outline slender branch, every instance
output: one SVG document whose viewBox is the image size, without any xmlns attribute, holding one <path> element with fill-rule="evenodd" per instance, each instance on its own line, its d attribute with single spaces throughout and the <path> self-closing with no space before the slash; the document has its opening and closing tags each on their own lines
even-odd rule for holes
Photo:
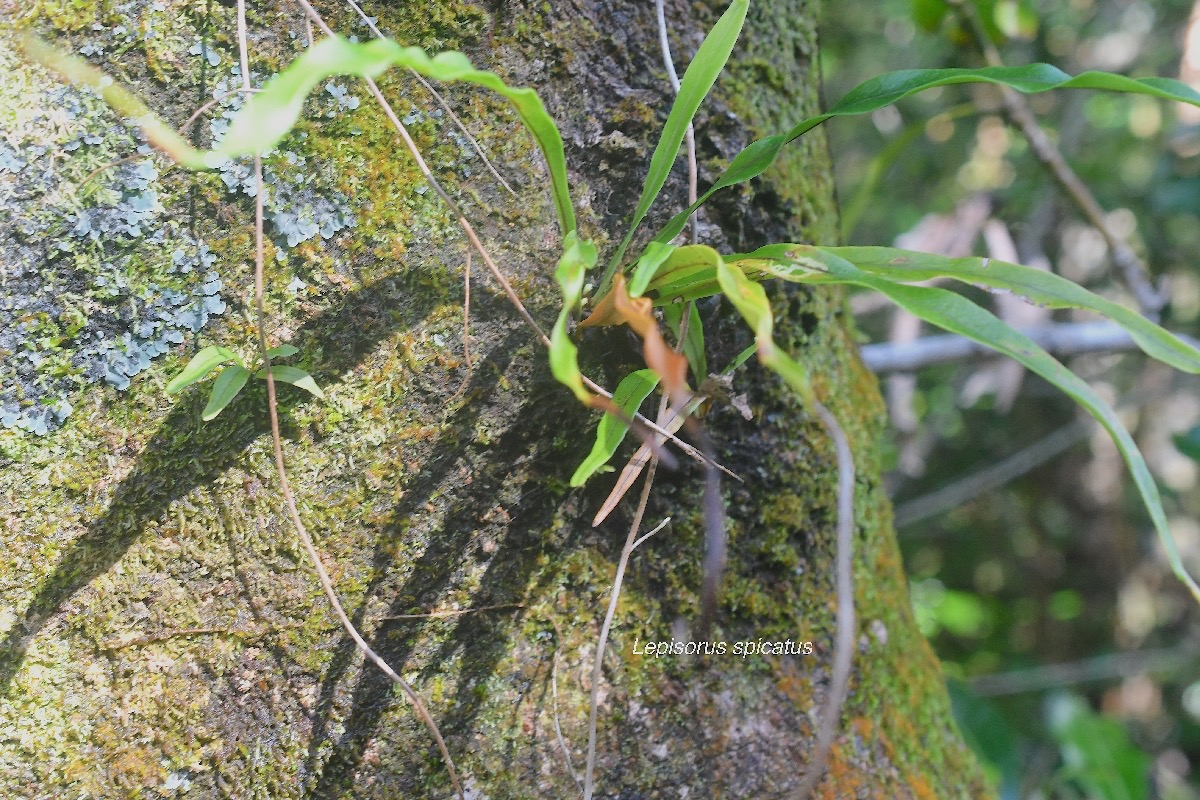
<svg viewBox="0 0 1200 800">
<path fill-rule="evenodd" d="M 552 671 L 552 687 L 553 719 L 557 741 L 563 753 L 567 769 L 580 791 L 584 791 L 583 783 L 573 765 L 570 750 L 561 729 L 559 713 L 557 681 L 558 653 L 557 648 L 553 654 Z"/>
<path fill-rule="evenodd" d="M 898 530 L 960 506 L 985 493 L 1000 487 L 1047 462 L 1087 437 L 1094 425 L 1089 420 L 1080 419 L 1063 427 L 1004 459 L 962 479 L 897 506 L 894 513 L 894 525 Z"/>
<path fill-rule="evenodd" d="M 288 514 L 314 567 L 326 597 L 339 621 L 360 652 L 398 685 L 413 705 L 418 716 L 425 724 L 440 750 L 451 782 L 460 800 L 465 800 L 465 795 L 459 782 L 452 758 L 439 729 L 417 692 L 374 651 L 357 630 L 342 606 L 320 556 L 299 514 L 286 472 L 282 450 L 275 382 L 272 372 L 265 330 L 264 291 L 265 238 L 264 233 L 264 187 L 261 155 L 254 156 L 255 194 L 255 307 L 259 345 L 266 381 L 274 460 Z M 238 0 L 237 15 L 239 50 L 243 88 L 250 89 L 245 0 Z"/>
<path fill-rule="evenodd" d="M 1165 294 L 1152 284 L 1147 266 L 1122 237 L 1115 233 L 1107 222 L 1104 210 L 1090 190 L 1069 165 L 1037 121 L 1026 98 L 1014 90 L 1001 86 L 1001 90 L 1005 111 L 1009 119 L 1023 134 L 1037 160 L 1090 224 L 1099 231 L 1107 246 L 1112 260 L 1135 297 L 1143 314 L 1155 319 L 1166 303 Z M 1003 59 L 989 38 L 972 3 L 959 3 L 958 7 L 987 63 L 992 66 L 1003 66 Z"/>
<path fill-rule="evenodd" d="M 668 39 L 668 31 L 665 17 L 664 0 L 656 0 L 656 9 L 659 37 L 665 67 L 672 87 L 677 95 L 680 89 L 680 81 L 674 63 Z M 685 136 L 689 172 L 688 205 L 694 205 L 698 196 L 698 174 L 694 125 L 689 121 Z M 691 243 L 696 244 L 698 236 L 698 226 L 694 213 L 691 219 Z M 685 315 L 681 324 L 681 332 L 680 339 L 684 338 L 682 331 L 686 331 L 687 320 L 689 315 Z"/>
<path fill-rule="evenodd" d="M 1200 654 L 1200 644 L 1188 642 L 1177 647 L 1153 650 L 1108 654 L 1074 662 L 1046 665 L 1015 671 L 978 676 L 970 681 L 970 689 L 979 696 L 999 696 L 1041 691 L 1087 683 L 1112 680 L 1142 673 L 1173 673 L 1190 669 Z"/>
<path fill-rule="evenodd" d="M 598 639 L 592 673 L 592 682 L 590 699 L 588 747 L 583 790 L 584 800 L 591 800 L 594 792 L 594 774 L 597 732 L 597 720 L 600 684 L 602 677 L 602 664 L 608 637 L 616 610 L 626 566 L 637 541 L 637 536 L 648 502 L 658 461 L 653 458 L 647 471 L 642 493 L 619 560 L 607 610 Z"/>
<path fill-rule="evenodd" d="M 854 496 L 855 468 L 848 440 L 836 418 L 824 405 L 818 402 L 815 409 L 835 446 L 838 474 L 836 550 L 835 578 L 837 599 L 836 628 L 832 674 L 813 754 L 807 766 L 806 773 L 793 797 L 797 800 L 806 800 L 820 783 L 841 717 L 848 690 L 855 646 L 856 630 L 853 577 Z"/>
<path fill-rule="evenodd" d="M 998 358 L 1002 356 L 990 347 L 956 334 L 937 334 L 902 343 L 879 343 L 864 346 L 861 351 L 864 363 L 876 373 L 908 372 L 943 363 L 988 357 Z M 1051 354 L 1060 357 L 1099 352 L 1125 352 L 1139 349 L 1129 333 L 1114 322 L 1060 323 L 1017 329 Z M 1176 334 L 1180 339 L 1194 343 L 1189 336 Z"/>
<path fill-rule="evenodd" d="M 668 517 L 662 520 L 656 527 L 636 540 L 631 547 L 631 551 L 634 550 L 646 541 L 664 529 L 670 522 L 672 518 Z"/>
<path fill-rule="evenodd" d="M 379 619 L 389 620 L 410 619 L 426 619 L 451 618 L 463 615 L 495 610 L 519 609 L 526 607 L 522 604 L 498 604 L 458 610 L 412 614 L 399 614 L 383 616 Z"/>
</svg>

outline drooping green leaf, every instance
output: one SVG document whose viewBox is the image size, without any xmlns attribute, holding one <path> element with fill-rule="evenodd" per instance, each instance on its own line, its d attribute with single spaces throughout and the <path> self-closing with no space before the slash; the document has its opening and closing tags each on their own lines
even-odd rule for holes
<svg viewBox="0 0 1200 800">
<path fill-rule="evenodd" d="M 724 67 L 741 32 L 749 6 L 749 0 L 734 0 L 710 31 L 686 70 L 676 97 L 653 155 L 640 198 L 633 215 L 628 232 L 611 258 L 600 285 L 600 294 L 605 293 L 634 235 L 666 181 L 679 153 L 687 128 Z M 667 243 L 673 237 L 660 240 Z"/>
<path fill-rule="evenodd" d="M 730 300 L 754 332 L 759 360 L 765 366 L 779 374 L 790 387 L 799 394 L 806 407 L 813 408 L 816 403 L 816 397 L 805 368 L 782 351 L 773 341 L 773 313 L 768 299 L 762 286 L 750 280 L 739 270 L 730 266 L 714 251 L 717 278 L 724 296 Z"/>
<path fill-rule="evenodd" d="M 302 388 L 324 401 L 325 396 L 310 374 L 306 371 L 295 367 L 284 365 L 271 365 L 270 372 L 274 379 Z M 266 370 L 260 369 L 254 373 L 254 378 L 266 380 Z"/>
<path fill-rule="evenodd" d="M 547 161 L 554 204 L 563 234 L 574 231 L 576 224 L 567 181 L 563 143 L 557 127 L 533 89 L 511 87 L 494 73 L 475 69 L 464 54 L 454 51 L 439 53 L 431 58 L 420 48 L 402 46 L 388 39 L 377 39 L 364 43 L 353 43 L 338 36 L 329 36 L 311 46 L 285 70 L 272 78 L 235 117 L 217 152 L 220 156 L 233 157 L 263 152 L 276 144 L 292 127 L 300 116 L 305 98 L 316 87 L 330 77 L 337 75 L 377 76 L 393 65 L 407 67 L 427 77 L 446 82 L 465 81 L 491 90 L 508 99 L 534 138 Z"/>
<path fill-rule="evenodd" d="M 601 419 L 596 430 L 596 438 L 590 454 L 579 466 L 570 480 L 571 487 L 580 487 L 610 460 L 628 431 L 628 423 L 607 412 Z M 659 383 L 659 377 L 652 369 L 641 369 L 627 376 L 621 381 L 613 395 L 613 403 L 629 417 L 638 411 L 641 404 Z"/>
<path fill-rule="evenodd" d="M 1089 310 L 1108 318 L 1126 330 L 1145 353 L 1182 371 L 1200 374 L 1200 350 L 1153 323 L 1133 310 L 1095 294 L 1072 282 L 1053 273 L 1003 261 L 974 258 L 954 258 L 883 247 L 838 247 L 816 248 L 786 245 L 782 248 L 801 253 L 819 250 L 842 258 L 869 273 L 894 282 L 914 283 L 937 278 L 947 277 L 974 285 L 1009 291 L 1036 304 L 1052 308 L 1073 308 Z"/>
<path fill-rule="evenodd" d="M 597 250 L 591 242 L 579 239 L 573 231 L 564 238 L 564 251 L 555 273 L 563 297 L 563 306 L 552 330 L 549 357 L 552 373 L 557 380 L 569 388 L 581 402 L 590 403 L 592 396 L 583 385 L 582 376 L 578 364 L 577 349 L 568 336 L 567 323 L 573 309 L 579 304 L 582 294 L 586 272 L 596 264 Z"/>
<path fill-rule="evenodd" d="M 202 420 L 208 421 L 216 417 L 237 395 L 245 385 L 250 375 L 249 371 L 239 365 L 230 365 L 220 372 L 213 384 L 208 402 L 202 413 Z"/>
<path fill-rule="evenodd" d="M 269 349 L 266 353 L 271 360 L 287 358 L 299 353 L 299 349 L 290 344 L 284 344 Z"/>
<path fill-rule="evenodd" d="M 716 183 L 690 207 L 674 217 L 653 240 L 667 243 L 682 231 L 692 213 L 713 194 L 723 188 L 747 181 L 763 173 L 772 163 L 785 145 L 833 117 L 870 113 L 910 95 L 935 87 L 966 83 L 990 83 L 1031 94 L 1057 89 L 1090 89 L 1139 94 L 1200 106 L 1200 93 L 1178 80 L 1153 77 L 1136 79 L 1107 72 L 1089 71 L 1073 77 L 1049 64 L 1033 64 L 1015 67 L 956 68 L 898 71 L 875 77 L 857 86 L 824 113 L 803 120 L 786 133 L 757 140 L 740 152 Z"/>
<path fill-rule="evenodd" d="M 765 259 L 751 265 L 769 275 L 802 283 L 842 283 L 862 286 L 882 293 L 902 308 L 931 324 L 981 343 L 1014 359 L 1066 393 L 1087 410 L 1109 433 L 1125 461 L 1166 553 L 1169 564 L 1176 575 L 1200 602 L 1200 586 L 1185 569 L 1170 531 L 1157 487 L 1147 465 L 1131 436 L 1123 427 L 1115 413 L 1091 387 L 1029 339 L 986 310 L 957 294 L 941 288 L 898 284 L 863 271 L 839 256 L 813 248 L 792 259 L 772 261 Z M 746 283 L 751 283 L 740 270 L 729 268 L 729 272 L 741 276 Z"/>
<path fill-rule="evenodd" d="M 210 371 L 221 364 L 231 361 L 243 367 L 242 359 L 233 351 L 227 348 L 218 346 L 208 346 L 196 353 L 182 371 L 168 382 L 167 389 L 168 394 L 174 394 L 207 376 Z"/>
</svg>

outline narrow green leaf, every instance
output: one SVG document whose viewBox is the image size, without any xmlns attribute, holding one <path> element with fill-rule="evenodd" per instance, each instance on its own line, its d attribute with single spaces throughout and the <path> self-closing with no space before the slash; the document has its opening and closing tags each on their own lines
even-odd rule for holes
<svg viewBox="0 0 1200 800">
<path fill-rule="evenodd" d="M 1136 79 L 1105 72 L 1089 71 L 1073 77 L 1046 63 L 1013 67 L 958 68 L 896 71 L 870 79 L 856 87 L 826 112 L 802 121 L 786 133 L 763 138 L 752 143 L 739 153 L 716 183 L 690 207 L 674 217 L 653 240 L 668 243 L 683 230 L 690 215 L 713 194 L 723 188 L 747 181 L 761 174 L 770 166 L 785 145 L 833 117 L 870 113 L 910 95 L 935 87 L 966 83 L 990 83 L 1031 94 L 1057 89 L 1089 89 L 1139 94 L 1200 106 L 1200 93 L 1178 80 L 1152 77 Z"/>
<path fill-rule="evenodd" d="M 271 374 L 274 379 L 302 388 L 324 401 L 325 396 L 310 374 L 304 370 L 290 366 L 273 364 L 270 369 Z M 253 374 L 258 379 L 266 380 L 266 371 L 261 368 Z"/>
<path fill-rule="evenodd" d="M 733 0 L 729 7 L 710 31 L 686 70 L 659 141 L 653 154 L 640 198 L 631 221 L 629 231 L 611 258 L 600 285 L 599 295 L 605 293 L 633 237 L 665 183 L 677 157 L 688 126 L 725 65 L 740 34 L 749 8 L 749 0 Z M 667 243 L 673 236 L 660 240 Z"/>
<path fill-rule="evenodd" d="M 1085 309 L 1106 317 L 1127 330 L 1135 342 L 1147 354 L 1184 372 L 1200 373 L 1200 350 L 1172 334 L 1130 309 L 1093 293 L 1076 284 L 1053 273 L 1003 261 L 948 257 L 881 247 L 831 247 L 817 249 L 845 259 L 864 271 L 891 281 L 909 283 L 944 277 L 979 286 L 1009 291 L 1037 304 L 1051 308 L 1070 308 Z M 801 253 L 815 248 L 799 247 Z"/>
<path fill-rule="evenodd" d="M 768 299 L 762 286 L 750 280 L 739 270 L 730 266 L 714 251 L 718 281 L 724 295 L 731 301 L 754 332 L 759 360 L 765 366 L 779 374 L 790 387 L 799 394 L 806 407 L 813 408 L 817 400 L 805 368 L 777 347 L 773 340 L 773 313 Z"/>
<path fill-rule="evenodd" d="M 571 487 L 580 487 L 610 460 L 625 437 L 629 427 L 627 422 L 607 413 L 601 418 L 596 431 L 596 437 L 591 453 L 579 466 L 570 480 Z M 659 377 L 652 369 L 641 369 L 627 376 L 621 381 L 613 395 L 613 401 L 629 418 L 638 411 L 641 404 L 659 383 Z"/>
<path fill-rule="evenodd" d="M 597 257 L 596 247 L 590 242 L 581 240 L 572 231 L 564 238 L 564 250 L 555 274 L 563 296 L 563 306 L 552 330 L 549 357 L 552 373 L 558 381 L 568 387 L 581 402 L 589 403 L 592 397 L 584 386 L 578 364 L 577 350 L 567 331 L 567 323 L 572 311 L 580 302 L 587 270 L 595 265 Z"/>
<path fill-rule="evenodd" d="M 1185 569 L 1170 531 L 1156 484 L 1138 448 L 1113 411 L 1090 386 L 1029 339 L 989 312 L 957 294 L 941 288 L 897 284 L 861 270 L 840 256 L 812 248 L 808 256 L 766 264 L 766 273 L 787 280 L 809 283 L 842 283 L 858 285 L 880 292 L 904 309 L 929 323 L 979 342 L 1014 359 L 1066 393 L 1087 410 L 1109 433 L 1125 461 L 1161 541 L 1173 571 L 1200 602 L 1200 586 Z M 741 271 L 730 269 L 732 273 L 741 275 Z"/>
<path fill-rule="evenodd" d="M 495 73 L 475 69 L 464 54 L 453 51 L 440 53 L 430 58 L 421 48 L 401 46 L 391 40 L 377 39 L 364 43 L 353 43 L 337 35 L 323 39 L 310 47 L 286 69 L 272 78 L 235 117 L 225 138 L 215 153 L 219 157 L 229 158 L 263 152 L 278 143 L 299 118 L 305 98 L 316 87 L 330 77 L 337 75 L 377 76 L 393 65 L 407 67 L 427 77 L 446 82 L 465 81 L 491 90 L 508 99 L 534 138 L 548 163 L 552 196 L 563 234 L 575 231 L 576 223 L 568 186 L 563 143 L 558 129 L 534 89 L 510 87 Z"/>
<path fill-rule="evenodd" d="M 218 346 L 208 346 L 196 353 L 182 371 L 168 382 L 167 389 L 168 394 L 174 394 L 207 376 L 210 371 L 221 364 L 230 361 L 242 366 L 241 358 L 233 351 L 227 348 Z"/>
<path fill-rule="evenodd" d="M 299 353 L 299 349 L 291 344 L 284 344 L 271 348 L 266 353 L 271 360 L 287 358 Z"/>
<path fill-rule="evenodd" d="M 220 372 L 213 384 L 208 402 L 202 413 L 202 420 L 208 421 L 216 417 L 237 395 L 247 382 L 250 372 L 240 365 L 230 365 Z"/>
</svg>

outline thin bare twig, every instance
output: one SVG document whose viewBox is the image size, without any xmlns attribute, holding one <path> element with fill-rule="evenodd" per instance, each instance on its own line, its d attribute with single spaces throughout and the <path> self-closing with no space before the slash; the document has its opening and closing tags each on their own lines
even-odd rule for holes
<svg viewBox="0 0 1200 800">
<path fill-rule="evenodd" d="M 1136 299 L 1143 314 L 1156 320 L 1168 298 L 1152 284 L 1147 266 L 1123 238 L 1114 232 L 1108 223 L 1103 209 L 1090 190 L 1069 165 L 1037 121 L 1025 97 L 1014 90 L 1001 86 L 1001 93 L 1007 117 L 1021 132 L 1029 143 L 1031 151 L 1038 161 L 1085 218 L 1103 237 L 1113 262 Z M 970 3 L 961 3 L 956 6 L 965 19 L 980 51 L 990 66 L 1003 66 L 1003 60 L 984 29 L 976 11 Z"/>
<path fill-rule="evenodd" d="M 894 513 L 894 525 L 897 530 L 961 506 L 979 496 L 1002 486 L 1045 463 L 1085 439 L 1094 427 L 1090 419 L 1080 418 L 1026 447 L 981 470 L 931 492 L 896 506 Z"/>
<path fill-rule="evenodd" d="M 901 343 L 877 343 L 864 346 L 861 351 L 864 363 L 876 373 L 910 372 L 934 365 L 956 361 L 1004 357 L 992 348 L 956 334 L 936 334 Z M 1104 321 L 1073 323 L 1056 323 L 1016 329 L 1052 355 L 1062 357 L 1095 352 L 1126 352 L 1140 349 L 1127 331 L 1115 323 Z M 1179 339 L 1191 342 L 1195 341 L 1184 335 L 1176 334 Z"/>
<path fill-rule="evenodd" d="M 615 614 L 626 567 L 636 542 L 639 529 L 648 503 L 658 461 L 652 458 L 647 472 L 642 493 L 619 560 L 608 606 L 598 639 L 592 673 L 592 683 L 590 697 L 588 746 L 583 789 L 584 800 L 591 800 L 594 792 L 594 775 L 600 683 L 602 678 L 602 664 L 608 637 Z"/>
<path fill-rule="evenodd" d="M 647 540 L 654 536 L 666 527 L 670 522 L 672 518 L 668 517 L 662 520 L 656 527 L 636 540 L 631 547 L 631 551 L 634 550 Z"/>
<path fill-rule="evenodd" d="M 470 353 L 469 338 L 470 298 L 471 263 L 471 251 L 468 249 L 464 269 L 464 300 L 463 323 L 463 343 L 464 361 L 468 370 L 468 379 L 472 365 Z"/>
<path fill-rule="evenodd" d="M 499 604 L 465 609 L 415 614 L 399 614 L 383 616 L 379 619 L 390 620 L 411 619 L 450 618 L 468 614 L 497 610 L 519 609 L 526 607 L 522 604 Z"/>
<path fill-rule="evenodd" d="M 680 89 L 680 81 L 674 63 L 668 39 L 668 31 L 665 17 L 664 0 L 656 0 L 656 13 L 660 43 L 665 67 L 672 87 L 677 95 Z M 689 172 L 688 203 L 689 207 L 696 202 L 698 195 L 698 175 L 694 125 L 689 121 L 685 137 Z M 694 213 L 690 219 L 691 231 L 690 237 L 692 245 L 697 242 L 698 234 L 697 220 Z M 684 338 L 688 315 L 684 315 L 681 325 L 680 340 Z M 702 379 L 707 376 L 698 376 Z"/>
<path fill-rule="evenodd" d="M 1042 691 L 1087 683 L 1113 680 L 1144 673 L 1169 674 L 1192 669 L 1200 652 L 1200 646 L 1193 640 L 1171 648 L 1108 654 L 1073 662 L 1046 665 L 1008 672 L 977 676 L 970 681 L 971 690 L 979 696 L 1000 696 Z"/>
<path fill-rule="evenodd" d="M 853 570 L 854 498 L 855 468 L 848 440 L 836 417 L 819 401 L 814 408 L 835 445 L 838 473 L 836 556 L 835 576 L 837 601 L 836 628 L 832 674 L 812 757 L 808 763 L 805 775 L 793 797 L 797 800 L 806 800 L 813 793 L 823 776 L 831 747 L 838 728 L 847 694 L 854 654 L 856 627 L 854 601 Z"/>
<path fill-rule="evenodd" d="M 552 687 L 553 719 L 557 741 L 563 752 L 567 769 L 580 791 L 584 791 L 583 783 L 573 765 L 569 747 L 562 732 L 560 722 L 558 702 L 557 677 L 558 653 L 556 649 L 553 655 L 552 670 Z"/>
<path fill-rule="evenodd" d="M 492 175 L 509 194 L 516 198 L 516 193 L 495 168 L 483 149 L 453 109 L 428 81 L 424 76 L 410 68 L 409 73 L 430 93 L 467 139 Z M 345 1 L 355 10 L 377 38 L 386 38 L 374 22 L 359 6 L 354 0 Z"/>
<path fill-rule="evenodd" d="M 264 193 L 262 159 L 257 153 L 254 158 L 255 191 L 255 305 L 260 353 L 266 380 L 274 460 L 288 514 L 313 565 L 327 599 L 343 627 L 361 653 L 398 685 L 413 705 L 418 716 L 425 724 L 440 750 L 451 782 L 460 800 L 465 800 L 450 753 L 436 724 L 417 692 L 374 651 L 357 630 L 342 606 L 320 556 L 299 514 L 286 472 L 283 456 L 274 377 L 272 373 L 265 330 L 264 291 L 265 238 L 264 233 Z M 243 88 L 250 89 L 245 0 L 237 0 L 237 27 Z"/>
</svg>

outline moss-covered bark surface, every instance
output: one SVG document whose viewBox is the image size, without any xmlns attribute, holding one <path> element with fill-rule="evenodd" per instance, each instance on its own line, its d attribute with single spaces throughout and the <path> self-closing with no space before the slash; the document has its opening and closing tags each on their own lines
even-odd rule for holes
<svg viewBox="0 0 1200 800">
<path fill-rule="evenodd" d="M 7 189 L 2 262 L 14 277 L 0 292 L 18 338 L 0 357 L 12 366 L 11 426 L 0 428 L 0 693 L 0 796 L 15 797 L 441 798 L 451 795 L 447 775 L 425 731 L 388 681 L 363 662 L 334 619 L 285 517 L 273 474 L 262 387 L 253 386 L 212 423 L 200 423 L 204 384 L 171 399 L 163 388 L 195 347 L 219 343 L 253 356 L 251 202 L 242 172 L 190 176 L 154 160 L 154 175 L 109 169 L 76 188 L 97 167 L 136 152 L 137 140 L 114 115 L 84 98 L 74 117 L 47 106 L 51 75 L 22 61 L 3 40 L 0 178 Z M 612 477 L 571 492 L 566 479 L 587 450 L 595 418 L 551 380 L 543 352 L 474 259 L 469 369 L 460 335 L 465 242 L 361 87 L 342 80 L 310 101 L 310 118 L 267 163 L 275 205 L 269 220 L 269 339 L 297 345 L 329 402 L 283 387 L 284 451 L 299 503 L 355 620 L 381 653 L 427 697 L 473 798 L 569 797 L 578 794 L 555 734 L 556 719 L 581 772 L 594 645 L 631 508 L 594 530 L 588 524 Z M 605 663 L 597 765 L 599 797 L 782 797 L 804 772 L 832 657 L 833 449 L 811 416 L 753 364 L 735 377 L 734 392 L 747 392 L 753 420 L 719 403 L 703 419 L 726 464 L 746 480 L 726 483 L 731 558 L 715 640 L 811 640 L 811 656 L 646 657 L 633 652 L 695 616 L 703 553 L 702 474 L 690 465 L 660 471 L 648 518 L 673 522 L 634 554 Z M 855 557 L 860 633 L 851 695 L 820 797 L 977 797 L 988 791 L 952 726 L 938 665 L 913 624 L 876 458 L 883 420 L 875 382 L 855 358 L 852 328 L 839 295 L 778 292 L 779 340 L 805 361 L 851 438 L 858 463 Z M 536 85 L 563 131 L 583 233 L 610 247 L 631 209 L 669 101 L 649 2 L 365 4 L 394 38 L 431 49 L 461 48 L 514 84 Z M 548 327 L 555 313 L 556 229 L 534 147 L 501 99 L 451 86 L 445 94 L 518 195 L 507 195 L 422 88 L 398 72 L 381 81 L 435 169 L 447 181 L 536 318 Z M 236 86 L 233 11 L 208 0 L 44 0 L 2 12 L 87 55 L 179 124 L 216 91 Z M 704 180 L 751 139 L 816 109 L 814 8 L 798 0 L 757 4 L 736 61 L 697 122 Z M 830 241 L 836 231 L 827 151 L 814 135 L 764 181 L 721 198 L 701 217 L 703 239 L 739 251 L 775 239 Z M 255 79 L 283 65 L 302 48 L 307 28 L 293 6 L 251 3 Z M 610 387 L 638 363 L 638 348 L 623 331 L 595 331 L 579 340 L 585 369 Z M 750 341 L 716 302 L 703 303 L 710 364 L 722 366 Z M 691 53 L 720 8 L 668 2 L 677 53 Z M 191 130 L 201 143 L 220 132 L 219 118 L 239 102 L 227 97 Z M 663 195 L 660 222 L 685 196 L 685 171 L 677 168 Z M 340 31 L 368 35 L 337 2 L 320 3 Z M 25 352 L 54 354 L 58 370 L 43 376 Z M 181 308 L 208 309 L 200 325 L 182 319 Z"/>
</svg>

